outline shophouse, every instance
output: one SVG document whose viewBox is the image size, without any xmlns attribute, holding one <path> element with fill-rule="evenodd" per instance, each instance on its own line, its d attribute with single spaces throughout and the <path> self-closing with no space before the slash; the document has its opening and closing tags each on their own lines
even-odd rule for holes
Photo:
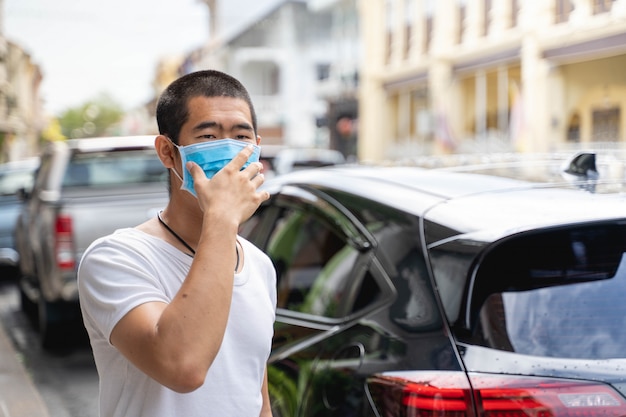
<svg viewBox="0 0 626 417">
<path fill-rule="evenodd" d="M 540 152 L 603 146 L 621 146 L 626 134 L 626 18 L 626 0 L 360 0 L 359 7 L 364 56 L 360 70 L 359 121 L 359 155 L 362 160 L 384 160 L 445 153 Z"/>
</svg>

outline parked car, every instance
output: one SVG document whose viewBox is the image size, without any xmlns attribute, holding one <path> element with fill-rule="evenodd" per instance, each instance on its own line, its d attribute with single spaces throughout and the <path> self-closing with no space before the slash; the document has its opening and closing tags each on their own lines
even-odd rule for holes
<svg viewBox="0 0 626 417">
<path fill-rule="evenodd" d="M 409 167 L 385 167 L 345 166 L 295 172 L 275 177 L 263 185 L 272 195 L 239 232 L 267 252 L 277 269 L 278 308 L 268 372 L 274 417 L 334 416 L 555 417 L 626 415 L 626 257 L 626 177 L 615 180 L 585 177 L 541 183 L 467 172 Z"/>
<path fill-rule="evenodd" d="M 342 153 L 336 150 L 319 148 L 285 148 L 277 151 L 274 156 L 271 163 L 274 171 L 276 175 L 280 175 L 297 170 L 345 164 L 346 160 Z M 268 154 L 267 149 L 264 153 L 262 146 L 261 154 L 262 160 L 264 155 Z"/>
<path fill-rule="evenodd" d="M 48 144 L 41 156 L 41 166 L 37 174 L 32 192 L 28 195 L 16 227 L 16 243 L 18 248 L 20 273 L 19 285 L 23 310 L 36 319 L 43 346 L 47 348 L 62 347 L 73 333 L 83 329 L 79 306 L 76 277 L 78 264 L 84 251 L 92 241 L 117 229 L 135 226 L 153 216 L 166 205 L 168 198 L 166 182 L 167 172 L 156 155 L 153 136 L 96 138 L 52 142 Z"/>
<path fill-rule="evenodd" d="M 285 149 L 289 149 L 286 145 L 267 144 L 261 143 L 261 149 L 259 161 L 263 164 L 263 172 L 265 177 L 270 178 L 276 175 L 275 160 L 276 157 L 279 152 Z"/>
<path fill-rule="evenodd" d="M 22 203 L 19 194 L 23 192 L 29 192 L 32 186 L 35 171 L 39 165 L 39 158 L 29 158 L 27 159 L 8 162 L 0 165 L 0 278 L 14 278 L 17 276 L 19 256 L 15 248 L 14 237 L 16 223 Z"/>
</svg>

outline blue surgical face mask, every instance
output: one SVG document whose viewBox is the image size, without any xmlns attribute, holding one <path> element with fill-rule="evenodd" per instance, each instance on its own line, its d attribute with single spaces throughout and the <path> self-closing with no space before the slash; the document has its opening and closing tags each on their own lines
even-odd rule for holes
<svg viewBox="0 0 626 417">
<path fill-rule="evenodd" d="M 185 168 L 188 161 L 194 162 L 202 168 L 207 178 L 211 178 L 237 155 L 237 154 L 251 143 L 240 140 L 228 139 L 221 139 L 202 142 L 193 145 L 181 146 L 174 144 L 178 149 L 181 156 L 183 171 L 182 179 L 175 169 L 171 169 L 181 181 L 181 189 L 186 190 L 197 197 L 194 187 L 194 181 L 190 172 Z M 242 170 L 247 167 L 250 163 L 259 161 L 260 153 L 260 146 L 254 145 L 254 151 L 242 168 Z"/>
</svg>

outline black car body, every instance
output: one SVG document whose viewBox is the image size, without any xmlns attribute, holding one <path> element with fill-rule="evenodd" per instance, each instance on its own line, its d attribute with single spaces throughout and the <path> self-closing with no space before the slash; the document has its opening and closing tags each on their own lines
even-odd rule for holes
<svg viewBox="0 0 626 417">
<path fill-rule="evenodd" d="M 479 174 L 404 167 L 332 167 L 286 174 L 265 183 L 272 196 L 241 229 L 241 233 L 268 253 L 277 269 L 278 310 L 268 376 L 274 416 L 428 416 L 457 417 L 626 416 L 626 259 L 626 196 L 623 182 L 584 177 L 561 183 L 537 183 Z"/>
</svg>

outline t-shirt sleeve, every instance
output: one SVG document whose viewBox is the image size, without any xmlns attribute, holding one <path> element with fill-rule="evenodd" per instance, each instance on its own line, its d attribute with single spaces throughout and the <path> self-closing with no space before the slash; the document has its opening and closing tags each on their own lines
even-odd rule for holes
<svg viewBox="0 0 626 417">
<path fill-rule="evenodd" d="M 78 274 L 79 296 L 81 307 L 85 321 L 104 338 L 109 342 L 111 332 L 120 319 L 134 308 L 146 302 L 159 301 L 170 302 L 158 280 L 153 268 L 136 248 L 120 242 L 101 239 L 90 246 L 84 255 L 79 266 Z"/>
</svg>

